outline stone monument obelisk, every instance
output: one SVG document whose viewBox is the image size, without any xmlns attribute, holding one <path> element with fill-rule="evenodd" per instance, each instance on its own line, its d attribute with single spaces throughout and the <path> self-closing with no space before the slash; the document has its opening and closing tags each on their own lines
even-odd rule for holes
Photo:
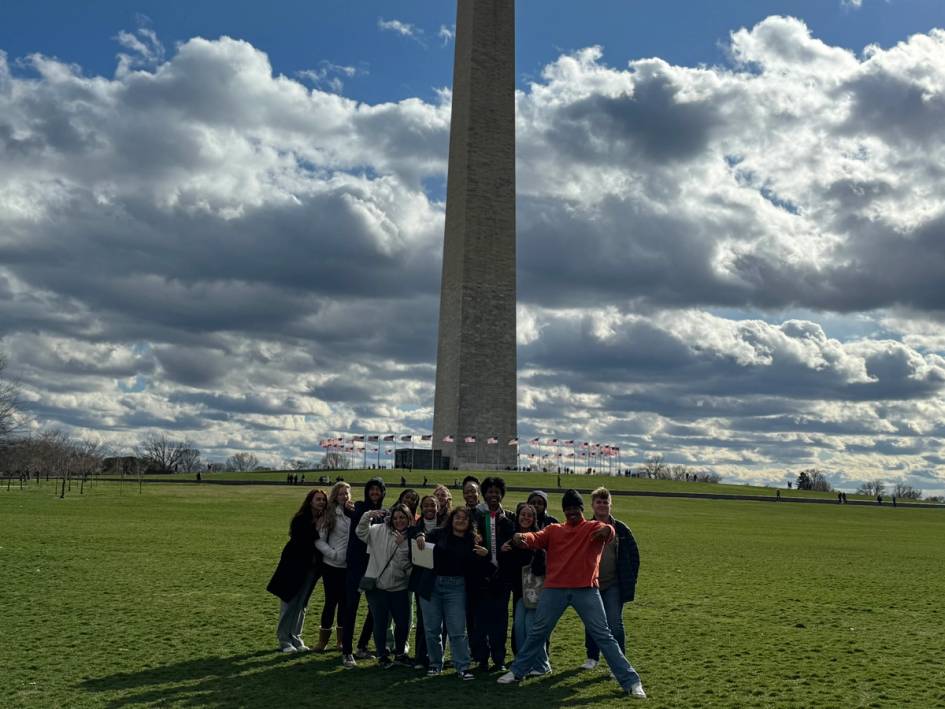
<svg viewBox="0 0 945 709">
<path fill-rule="evenodd" d="M 444 247 L 439 320 L 433 442 L 458 468 L 516 466 L 517 448 L 508 444 L 517 434 L 516 346 L 515 106 L 515 0 L 458 0 Z M 489 437 L 499 438 L 496 445 L 486 444 Z M 476 443 L 463 442 L 468 437 L 475 437 Z M 443 442 L 450 435 L 456 442 Z"/>
</svg>

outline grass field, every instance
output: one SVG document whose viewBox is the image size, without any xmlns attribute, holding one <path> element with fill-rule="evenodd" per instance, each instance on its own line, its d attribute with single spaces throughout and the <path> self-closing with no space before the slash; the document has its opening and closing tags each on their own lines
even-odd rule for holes
<svg viewBox="0 0 945 709">
<path fill-rule="evenodd" d="M 349 672 L 340 668 L 338 653 L 284 657 L 273 650 L 277 601 L 264 590 L 284 542 L 288 520 L 302 498 L 303 488 L 147 485 L 139 496 L 135 486 L 100 483 L 57 500 L 51 483 L 0 492 L 0 706 L 51 707 L 150 705 L 207 706 L 431 707 L 436 706 L 617 706 L 630 704 L 604 670 L 577 672 L 584 655 L 579 623 L 570 611 L 552 638 L 553 675 L 512 687 L 497 686 L 492 676 L 461 684 L 451 673 L 431 681 L 404 667 L 381 671 L 368 662 Z M 626 608 L 629 656 L 642 675 L 652 707 L 888 707 L 945 705 L 945 680 L 942 600 L 945 596 L 945 515 L 942 511 L 632 497 L 617 499 L 617 515 L 630 523 L 641 547 L 642 563 L 637 601 Z M 311 605 L 306 637 L 314 641 L 321 586 Z"/>
</svg>

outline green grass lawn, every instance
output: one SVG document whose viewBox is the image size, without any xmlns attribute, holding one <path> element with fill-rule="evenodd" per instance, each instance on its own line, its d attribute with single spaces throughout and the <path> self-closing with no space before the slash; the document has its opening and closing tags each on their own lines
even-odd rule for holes
<svg viewBox="0 0 945 709">
<path fill-rule="evenodd" d="M 601 475 L 561 474 L 562 490 L 571 487 L 588 490 L 603 485 L 615 491 L 632 491 L 694 493 L 700 494 L 711 493 L 747 496 L 773 496 L 779 488 L 782 497 L 817 498 L 836 499 L 836 492 L 817 492 L 792 489 L 733 484 L 713 484 L 668 480 L 657 480 Z M 440 482 L 451 486 L 456 482 L 460 482 L 469 471 L 449 471 L 363 470 L 359 469 L 340 471 L 305 471 L 306 484 L 314 484 L 320 475 L 327 475 L 332 481 L 339 474 L 351 483 L 361 483 L 378 474 L 387 482 L 399 484 L 402 475 L 410 485 L 420 487 L 425 476 L 430 486 Z M 552 473 L 479 471 L 474 473 L 481 479 L 489 475 L 499 475 L 504 478 L 509 486 L 539 488 L 550 492 L 557 489 L 558 476 Z M 261 472 L 229 472 L 201 473 L 203 480 L 254 481 L 285 481 L 287 472 Z M 195 474 L 146 475 L 147 479 L 195 480 Z M 851 494 L 848 499 L 869 500 L 873 498 Z"/>
<path fill-rule="evenodd" d="M 433 707 L 438 706 L 627 706 L 606 671 L 580 672 L 584 641 L 577 618 L 569 611 L 552 639 L 553 675 L 512 687 L 497 686 L 493 677 L 462 684 L 451 674 L 429 680 L 404 667 L 381 671 L 368 662 L 352 672 L 341 669 L 338 653 L 286 657 L 275 653 L 276 600 L 264 590 L 284 542 L 288 520 L 302 498 L 303 488 L 147 485 L 139 496 L 136 486 L 101 483 L 56 499 L 51 483 L 0 491 L 0 673 L 0 706 L 51 707 L 150 705 L 205 706 Z M 945 680 L 942 600 L 945 596 L 945 514 L 941 511 L 633 497 L 617 499 L 617 515 L 631 524 L 641 548 L 642 566 L 637 601 L 626 608 L 629 656 L 643 677 L 652 707 L 755 706 L 790 707 L 945 706 Z M 321 603 L 320 584 L 311 604 L 306 638 L 313 642 Z"/>
</svg>

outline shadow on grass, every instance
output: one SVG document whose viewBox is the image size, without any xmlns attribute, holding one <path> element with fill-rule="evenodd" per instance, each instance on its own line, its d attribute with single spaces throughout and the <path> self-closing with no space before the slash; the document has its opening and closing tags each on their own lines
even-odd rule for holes
<svg viewBox="0 0 945 709">
<path fill-rule="evenodd" d="M 426 678 L 422 672 L 403 667 L 381 670 L 372 661 L 364 662 L 355 670 L 342 670 L 337 653 L 323 654 L 283 655 L 268 650 L 225 657 L 206 657 L 142 670 L 86 679 L 78 685 L 84 692 L 97 695 L 96 702 L 111 707 L 134 705 L 168 705 L 204 707 L 263 706 L 317 706 L 321 709 L 344 706 L 350 709 L 389 708 L 393 706 L 436 706 L 459 701 L 478 704 L 521 702 L 536 706 L 609 706 L 622 702 L 616 682 L 604 674 L 596 678 L 601 689 L 592 697 L 586 695 L 591 678 L 578 683 L 571 681 L 578 671 L 566 671 L 526 682 L 524 686 L 501 686 L 496 683 L 497 674 L 478 675 L 474 682 L 460 682 L 450 670 L 438 678 Z"/>
</svg>

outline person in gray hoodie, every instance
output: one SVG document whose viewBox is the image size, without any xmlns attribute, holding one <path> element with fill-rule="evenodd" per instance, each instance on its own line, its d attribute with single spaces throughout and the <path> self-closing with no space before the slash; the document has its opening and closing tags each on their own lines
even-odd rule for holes
<svg viewBox="0 0 945 709">
<path fill-rule="evenodd" d="M 409 553 L 408 532 L 412 519 L 409 508 L 401 502 L 393 506 L 389 513 L 384 510 L 369 510 L 363 514 L 356 528 L 357 537 L 366 544 L 370 556 L 364 578 L 374 579 L 373 588 L 366 591 L 367 600 L 374 619 L 373 632 L 379 667 L 386 668 L 395 663 L 408 665 L 405 648 L 410 627 L 410 600 L 408 584 L 412 566 Z M 391 617 L 394 623 L 394 660 L 390 658 L 387 643 L 387 628 Z M 384 524 L 371 524 L 380 519 L 386 520 Z"/>
</svg>

